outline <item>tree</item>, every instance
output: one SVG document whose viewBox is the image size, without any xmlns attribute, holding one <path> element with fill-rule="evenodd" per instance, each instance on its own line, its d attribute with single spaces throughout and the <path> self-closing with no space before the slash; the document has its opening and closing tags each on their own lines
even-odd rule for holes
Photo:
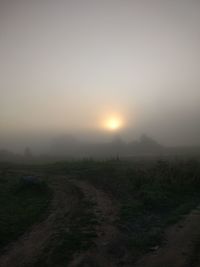
<svg viewBox="0 0 200 267">
<path fill-rule="evenodd" d="M 33 156 L 30 148 L 28 147 L 26 147 L 24 151 L 24 157 L 27 158 L 32 158 Z"/>
</svg>

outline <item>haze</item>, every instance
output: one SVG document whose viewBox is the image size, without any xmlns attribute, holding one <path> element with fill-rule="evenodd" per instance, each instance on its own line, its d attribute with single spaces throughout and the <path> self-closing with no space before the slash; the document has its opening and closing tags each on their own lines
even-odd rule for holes
<svg viewBox="0 0 200 267">
<path fill-rule="evenodd" d="M 133 140 L 143 133 L 150 135 L 159 142 L 166 145 L 200 145 L 200 55 L 199 51 L 200 43 L 200 1 L 196 0 L 91 0 L 56 0 L 21 1 L 17 0 L 0 0 L 0 143 L 0 147 L 9 148 L 16 150 L 32 143 L 41 144 L 45 140 L 46 144 L 54 137 L 70 134 L 89 140 L 108 140 L 112 135 L 119 134 L 126 140 Z M 113 132 L 103 127 L 101 123 L 114 116 Z"/>
</svg>

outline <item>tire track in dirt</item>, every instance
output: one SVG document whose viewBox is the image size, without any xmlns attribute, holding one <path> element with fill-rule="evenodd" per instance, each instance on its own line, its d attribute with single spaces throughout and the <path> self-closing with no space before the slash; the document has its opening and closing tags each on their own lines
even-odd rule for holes
<svg viewBox="0 0 200 267">
<path fill-rule="evenodd" d="M 192 256 L 194 248 L 195 243 L 200 237 L 200 206 L 194 210 L 181 221 L 176 224 L 172 226 L 166 231 L 165 238 L 165 242 L 163 246 L 153 253 L 148 254 L 144 256 L 141 260 L 139 260 L 135 267 L 190 267 L 189 262 Z"/>
<path fill-rule="evenodd" d="M 74 179 L 70 179 L 70 182 L 79 188 L 84 194 L 86 199 L 95 203 L 94 211 L 99 223 L 96 228 L 97 237 L 95 241 L 95 246 L 87 251 L 85 252 L 74 255 L 74 259 L 69 266 L 72 267 L 83 267 L 85 266 L 90 267 L 94 266 L 99 267 L 107 267 L 126 266 L 130 266 L 123 262 L 127 257 L 127 252 L 124 248 L 120 247 L 121 235 L 118 229 L 115 225 L 115 222 L 118 218 L 119 208 L 117 203 L 114 203 L 114 200 L 111 199 L 108 194 L 98 189 L 86 181 Z"/>
<path fill-rule="evenodd" d="M 54 191 L 54 196 L 49 209 L 49 215 L 45 220 L 37 224 L 33 225 L 31 229 L 18 239 L 7 247 L 4 254 L 0 256 L 0 267 L 27 267 L 34 266 L 40 256 L 59 229 L 63 227 L 67 227 L 66 220 L 64 224 L 62 219 L 71 212 L 80 203 L 74 190 L 70 194 L 67 188 L 71 186 L 79 188 L 84 195 L 86 200 L 94 203 L 93 211 L 98 219 L 98 223 L 95 229 L 98 237 L 94 240 L 95 245 L 86 251 L 73 255 L 73 259 L 68 267 L 132 267 L 191 267 L 189 262 L 193 254 L 194 247 L 200 236 L 200 207 L 194 210 L 182 220 L 167 230 L 165 236 L 165 241 L 161 247 L 154 252 L 146 255 L 135 264 L 131 263 L 131 256 L 123 245 L 123 236 L 119 231 L 115 223 L 118 218 L 120 206 L 107 194 L 86 181 L 59 176 L 53 177 L 49 180 L 50 185 Z"/>
<path fill-rule="evenodd" d="M 9 245 L 5 250 L 4 254 L 0 256 L 0 267 L 22 267 L 33 266 L 45 248 L 48 243 L 54 235 L 59 227 L 63 227 L 58 223 L 61 222 L 62 224 L 62 219 L 73 207 L 73 206 L 77 201 L 76 195 L 70 195 L 65 192 L 65 188 L 68 182 L 67 182 L 66 178 L 61 177 L 57 177 L 50 180 L 50 185 L 54 192 L 54 196 L 50 208 L 49 212 L 49 216 L 43 221 L 39 223 L 32 226 L 32 228 L 17 240 Z"/>
</svg>

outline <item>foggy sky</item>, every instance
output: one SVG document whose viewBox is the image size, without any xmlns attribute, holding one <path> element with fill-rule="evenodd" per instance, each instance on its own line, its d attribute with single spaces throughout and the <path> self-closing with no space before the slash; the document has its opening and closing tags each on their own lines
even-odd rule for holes
<svg viewBox="0 0 200 267">
<path fill-rule="evenodd" d="M 69 133 L 88 138 L 104 138 L 111 135 L 100 128 L 100 121 L 110 114 L 119 114 L 124 120 L 124 127 L 118 132 L 127 140 L 134 139 L 142 133 L 147 133 L 162 143 L 169 145 L 193 145 L 200 144 L 200 51 L 200 1 L 195 0 L 57 0 L 0 0 L 0 147 L 13 146 L 30 142 L 31 138 L 37 140 Z"/>
</svg>

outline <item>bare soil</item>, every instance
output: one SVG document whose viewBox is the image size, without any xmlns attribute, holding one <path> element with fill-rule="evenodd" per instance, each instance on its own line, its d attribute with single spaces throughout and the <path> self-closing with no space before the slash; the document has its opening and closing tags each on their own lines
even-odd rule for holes
<svg viewBox="0 0 200 267">
<path fill-rule="evenodd" d="M 165 241 L 162 246 L 152 253 L 150 253 L 143 257 L 134 267 L 191 267 L 190 263 L 193 253 L 195 243 L 199 240 L 200 236 L 200 209 L 197 208 L 175 225 L 170 227 L 166 232 L 165 237 Z"/>
<path fill-rule="evenodd" d="M 69 265 L 69 267 L 131 267 L 192 267 L 189 265 L 194 249 L 194 245 L 200 237 L 200 208 L 195 209 L 178 223 L 166 230 L 165 237 L 163 244 L 160 248 L 155 248 L 153 252 L 147 254 L 135 264 L 131 263 L 131 256 L 128 252 L 123 244 L 123 237 L 116 226 L 116 222 L 118 218 L 119 210 L 119 204 L 112 199 L 109 195 L 83 180 L 69 179 L 66 177 L 55 177 L 50 180 L 50 184 L 54 191 L 54 195 L 47 218 L 43 221 L 35 225 L 19 239 L 11 244 L 5 249 L 5 253 L 0 256 L 0 267 L 26 267 L 33 266 L 57 231 L 61 227 L 66 227 L 66 225 L 62 225 L 62 218 L 66 216 L 73 208 L 77 203 L 76 195 L 70 194 L 65 190 L 67 184 L 71 184 L 79 188 L 83 193 L 86 199 L 94 203 L 94 209 L 98 222 L 96 229 L 97 237 L 94 241 L 94 246 L 86 251 L 75 254 L 72 261 Z"/>
<path fill-rule="evenodd" d="M 82 190 L 86 198 L 95 203 L 95 209 L 94 211 L 99 222 L 98 226 L 96 228 L 97 237 L 95 241 L 95 246 L 91 249 L 83 253 L 78 254 L 74 255 L 74 259 L 70 265 L 70 267 L 81 266 L 91 266 L 106 267 L 122 266 L 122 258 L 127 260 L 127 254 L 126 250 L 122 247 L 120 247 L 121 241 L 121 237 L 120 233 L 115 225 L 115 223 L 118 217 L 119 208 L 117 203 L 112 199 L 104 192 L 96 188 L 92 185 L 87 182 L 74 179 L 70 181 Z"/>
<path fill-rule="evenodd" d="M 76 201 L 76 196 L 70 195 L 65 193 L 64 189 L 66 186 L 66 178 L 57 177 L 49 182 L 54 191 L 54 198 L 51 204 L 49 212 L 49 216 L 43 221 L 35 225 L 27 232 L 16 241 L 11 244 L 5 249 L 5 253 L 0 257 L 0 267 L 25 267 L 32 266 L 36 262 L 38 258 L 45 248 L 49 241 L 54 235 L 56 233 L 56 229 L 61 226 L 58 222 L 62 222 L 62 217 L 66 215 L 73 206 Z"/>
</svg>

